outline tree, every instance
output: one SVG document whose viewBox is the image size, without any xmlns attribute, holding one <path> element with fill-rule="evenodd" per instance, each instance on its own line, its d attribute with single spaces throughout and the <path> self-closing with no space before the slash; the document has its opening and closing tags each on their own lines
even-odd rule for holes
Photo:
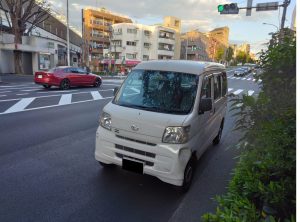
<svg viewBox="0 0 300 222">
<path fill-rule="evenodd" d="M 237 63 L 243 63 L 243 64 L 247 62 L 247 56 L 246 52 L 240 51 L 237 53 L 236 59 Z"/>
<path fill-rule="evenodd" d="M 44 21 L 49 17 L 50 6 L 47 0 L 0 0 L 0 8 L 7 8 L 8 12 L 10 16 L 11 24 L 10 23 L 11 32 L 14 36 L 14 40 L 15 46 L 14 55 L 15 73 L 21 74 L 23 73 L 22 58 L 22 52 L 18 48 L 18 44 L 22 44 L 22 36 L 27 35 L 38 25 Z"/>
<path fill-rule="evenodd" d="M 216 57 L 217 61 L 219 61 L 223 60 L 224 53 L 224 51 L 225 53 L 224 48 L 220 48 L 222 47 L 218 48 L 217 52 L 216 53 Z"/>
<path fill-rule="evenodd" d="M 227 50 L 226 56 L 225 59 L 228 63 L 229 62 L 232 60 L 234 52 L 232 47 L 229 47 Z"/>
</svg>

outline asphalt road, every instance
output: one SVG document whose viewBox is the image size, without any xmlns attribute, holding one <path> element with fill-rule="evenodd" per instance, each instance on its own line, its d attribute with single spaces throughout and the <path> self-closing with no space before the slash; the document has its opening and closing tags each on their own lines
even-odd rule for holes
<svg viewBox="0 0 300 222">
<path fill-rule="evenodd" d="M 104 169 L 94 159 L 95 134 L 98 123 L 98 119 L 102 109 L 111 99 L 114 87 L 121 84 L 119 80 L 104 80 L 103 85 L 99 88 L 88 87 L 84 88 L 74 88 L 66 92 L 55 89 L 46 90 L 25 79 L 21 81 L 10 80 L 7 84 L 0 84 L 0 221 L 119 221 L 200 221 L 201 215 L 206 212 L 211 212 L 215 211 L 216 203 L 212 199 L 215 195 L 224 193 L 228 184 L 238 151 L 233 148 L 241 136 L 241 132 L 233 131 L 235 118 L 231 112 L 227 112 L 222 141 L 218 146 L 210 146 L 207 151 L 198 162 L 197 169 L 193 184 L 189 192 L 183 196 L 175 187 L 150 176 L 131 173 L 116 167 L 112 169 Z M 255 96 L 259 91 L 258 83 L 254 82 L 251 74 L 245 78 L 232 79 L 232 72 L 228 72 L 229 91 L 238 95 L 245 93 Z"/>
</svg>

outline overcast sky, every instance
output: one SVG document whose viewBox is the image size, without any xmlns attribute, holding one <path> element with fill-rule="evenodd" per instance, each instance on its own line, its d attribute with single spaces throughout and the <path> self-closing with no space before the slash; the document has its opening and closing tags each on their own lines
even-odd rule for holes
<svg viewBox="0 0 300 222">
<path fill-rule="evenodd" d="M 181 19 L 182 23 L 182 33 L 194 29 L 205 32 L 221 26 L 228 26 L 230 30 L 229 41 L 233 43 L 241 43 L 245 42 L 250 43 L 252 52 L 258 52 L 262 48 L 264 43 L 268 42 L 270 32 L 276 31 L 276 27 L 262 24 L 263 22 L 272 24 L 279 26 L 282 14 L 282 8 L 276 11 L 260 12 L 256 12 L 254 8 L 252 11 L 252 16 L 245 16 L 246 11 L 241 9 L 239 15 L 220 15 L 217 11 L 217 5 L 225 3 L 229 1 L 217 0 L 126 0 L 69 0 L 70 24 L 81 30 L 81 9 L 87 7 L 103 7 L 111 11 L 129 16 L 135 22 L 143 24 L 150 25 L 158 23 L 162 23 L 164 16 L 175 16 Z M 54 10 L 66 15 L 66 0 L 49 0 Z M 286 20 L 286 26 L 290 26 L 291 22 L 292 13 L 294 9 L 296 0 L 291 0 L 291 4 L 289 5 Z M 235 0 L 239 7 L 245 7 L 248 0 Z M 264 0 L 253 0 L 253 5 L 264 2 L 271 2 Z M 278 3 L 282 3 L 282 0 Z"/>
</svg>

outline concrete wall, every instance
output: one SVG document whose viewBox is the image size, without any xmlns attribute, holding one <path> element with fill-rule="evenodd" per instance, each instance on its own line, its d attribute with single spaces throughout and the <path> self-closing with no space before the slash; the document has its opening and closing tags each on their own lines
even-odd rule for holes
<svg viewBox="0 0 300 222">
<path fill-rule="evenodd" d="M 14 67 L 13 51 L 1 50 L 0 48 L 0 73 L 13 73 L 15 72 Z"/>
</svg>

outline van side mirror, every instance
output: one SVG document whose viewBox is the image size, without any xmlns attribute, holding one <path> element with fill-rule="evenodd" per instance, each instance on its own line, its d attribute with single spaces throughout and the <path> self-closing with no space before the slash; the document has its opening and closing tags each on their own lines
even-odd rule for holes
<svg viewBox="0 0 300 222">
<path fill-rule="evenodd" d="M 212 99 L 210 98 L 202 98 L 200 101 L 199 110 L 199 114 L 203 114 L 204 112 L 212 110 Z"/>
<path fill-rule="evenodd" d="M 114 97 L 118 91 L 120 87 L 115 87 L 114 90 Z"/>
</svg>

